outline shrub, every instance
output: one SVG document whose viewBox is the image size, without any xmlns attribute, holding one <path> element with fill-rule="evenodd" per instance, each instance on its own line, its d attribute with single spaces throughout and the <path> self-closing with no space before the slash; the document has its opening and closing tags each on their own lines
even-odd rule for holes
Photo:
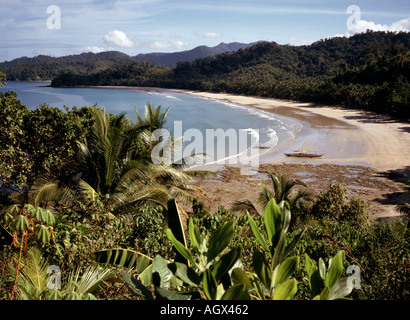
<svg viewBox="0 0 410 320">
<path fill-rule="evenodd" d="M 334 219 L 340 221 L 346 221 L 359 229 L 367 228 L 369 224 L 368 221 L 367 203 L 360 199 L 356 198 L 349 199 L 347 196 L 347 187 L 341 183 L 334 183 L 336 184 L 331 184 L 328 190 L 319 194 L 318 197 L 311 210 L 312 216 L 318 219 L 330 220 Z"/>
</svg>

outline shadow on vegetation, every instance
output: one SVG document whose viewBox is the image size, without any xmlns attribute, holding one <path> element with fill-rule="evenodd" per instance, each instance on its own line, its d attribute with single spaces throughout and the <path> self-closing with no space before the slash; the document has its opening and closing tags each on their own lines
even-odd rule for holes
<svg viewBox="0 0 410 320">
<path fill-rule="evenodd" d="M 410 166 L 409 166 L 404 167 L 404 168 L 396 170 L 391 170 L 381 173 L 382 174 L 387 178 L 391 180 L 396 182 L 400 182 L 404 183 L 409 180 L 410 180 Z"/>
<path fill-rule="evenodd" d="M 402 130 L 400 131 L 405 132 L 410 133 L 410 125 L 406 127 L 400 127 L 399 130 Z"/>
<path fill-rule="evenodd" d="M 356 120 L 363 123 L 384 123 L 382 124 L 394 123 L 397 121 L 395 120 L 385 116 L 366 112 L 363 112 L 362 114 L 351 116 L 346 116 L 343 118 L 350 120 Z"/>
<path fill-rule="evenodd" d="M 391 170 L 384 172 L 379 173 L 387 178 L 395 182 L 403 183 L 403 192 L 395 192 L 383 194 L 381 198 L 375 199 L 375 201 L 385 205 L 393 205 L 397 206 L 406 203 L 410 203 L 410 193 L 405 191 L 405 183 L 410 180 L 410 165 L 403 168 L 396 170 Z M 393 221 L 402 220 L 407 223 L 408 217 L 404 214 L 398 215 L 390 217 L 385 217 L 377 219 L 377 221 Z"/>
</svg>

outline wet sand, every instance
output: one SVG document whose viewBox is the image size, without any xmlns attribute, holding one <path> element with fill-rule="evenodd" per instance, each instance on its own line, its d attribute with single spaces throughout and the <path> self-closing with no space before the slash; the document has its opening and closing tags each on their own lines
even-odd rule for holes
<svg viewBox="0 0 410 320">
<path fill-rule="evenodd" d="M 237 200 L 250 200 L 261 214 L 263 208 L 257 205 L 256 201 L 260 191 L 259 183 L 263 179 L 267 179 L 266 171 L 286 173 L 289 178 L 300 179 L 308 184 L 309 190 L 317 193 L 326 190 L 332 182 L 343 182 L 348 186 L 349 196 L 364 199 L 369 205 L 369 214 L 372 221 L 403 218 L 396 210 L 396 205 L 404 201 L 410 202 L 410 196 L 403 191 L 404 182 L 410 179 L 410 124 L 399 122 L 367 112 L 288 101 L 203 92 L 179 91 L 211 99 L 218 99 L 268 111 L 298 119 L 303 125 L 303 129 L 297 134 L 294 142 L 284 150 L 272 150 L 260 157 L 259 173 L 253 176 L 242 175 L 238 168 L 225 166 L 219 168 L 217 176 L 212 180 L 200 182 L 210 200 L 204 202 L 215 212 L 220 204 L 229 209 Z M 321 159 L 291 158 L 285 156 L 283 152 L 291 152 L 297 150 L 325 154 Z"/>
<path fill-rule="evenodd" d="M 410 195 L 406 194 L 403 189 L 405 180 L 410 180 L 410 124 L 398 122 L 385 117 L 362 111 L 275 99 L 252 97 L 228 94 L 154 88 L 136 88 L 124 87 L 124 89 L 161 92 L 174 92 L 197 95 L 204 98 L 221 100 L 282 115 L 296 119 L 302 123 L 303 129 L 297 133 L 294 142 L 282 149 L 275 148 L 263 153 L 259 158 L 258 173 L 245 176 L 239 167 L 223 165 L 198 167 L 198 169 L 214 170 L 217 174 L 214 178 L 197 182 L 206 191 L 207 199 L 202 199 L 213 213 L 221 205 L 229 209 L 238 200 L 250 200 L 261 214 L 262 208 L 256 203 L 260 190 L 259 184 L 262 179 L 267 179 L 266 171 L 285 173 L 289 178 L 297 178 L 307 183 L 310 190 L 316 193 L 326 190 L 332 182 L 344 182 L 348 187 L 350 197 L 360 198 L 368 202 L 370 216 L 372 220 L 405 218 L 396 211 L 396 205 L 404 201 L 410 202 Z M 286 157 L 284 153 L 298 150 L 323 154 L 321 159 L 297 158 Z M 189 205 L 185 208 L 190 211 Z"/>
</svg>

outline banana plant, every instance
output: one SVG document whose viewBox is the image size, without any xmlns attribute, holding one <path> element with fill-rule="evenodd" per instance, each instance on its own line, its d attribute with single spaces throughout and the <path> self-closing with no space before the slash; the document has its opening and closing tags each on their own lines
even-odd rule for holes
<svg viewBox="0 0 410 320">
<path fill-rule="evenodd" d="M 317 267 L 316 263 L 305 253 L 305 269 L 308 276 L 309 286 L 313 300 L 329 300 L 342 299 L 349 295 L 353 289 L 353 285 L 350 277 L 341 277 L 344 271 L 344 267 L 345 255 L 344 251 L 339 251 L 333 258 L 329 260 L 328 270 L 322 258 L 319 259 Z"/>
<path fill-rule="evenodd" d="M 267 241 L 257 226 L 254 220 L 248 212 L 247 216 L 252 230 L 263 251 L 255 250 L 253 256 L 253 266 L 256 274 L 248 272 L 247 275 L 256 295 L 255 298 L 263 300 L 267 299 L 280 300 L 287 300 L 292 298 L 297 292 L 297 280 L 289 277 L 299 268 L 299 256 L 288 257 L 289 254 L 296 245 L 303 233 L 303 229 L 288 245 L 286 238 L 287 231 L 291 220 L 291 214 L 288 203 L 283 201 L 278 204 L 272 198 L 264 208 L 263 222 L 267 237 Z"/>
</svg>

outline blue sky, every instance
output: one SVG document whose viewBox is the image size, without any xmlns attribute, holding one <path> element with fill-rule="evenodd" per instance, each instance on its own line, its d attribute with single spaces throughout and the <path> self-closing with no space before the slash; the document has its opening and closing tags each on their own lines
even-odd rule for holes
<svg viewBox="0 0 410 320">
<path fill-rule="evenodd" d="M 96 52 L 116 50 L 132 55 L 150 52 L 173 52 L 191 49 L 199 45 L 215 46 L 221 42 L 239 42 L 248 43 L 261 40 L 274 41 L 280 44 L 300 45 L 335 36 L 347 36 L 370 29 L 377 30 L 410 31 L 410 1 L 406 0 L 375 1 L 357 0 L 342 1 L 302 0 L 275 1 L 271 0 L 198 0 L 116 0 L 0 0 L 0 40 L 0 61 L 8 61 L 21 56 L 31 57 L 40 54 L 60 56 L 85 52 Z"/>
</svg>

